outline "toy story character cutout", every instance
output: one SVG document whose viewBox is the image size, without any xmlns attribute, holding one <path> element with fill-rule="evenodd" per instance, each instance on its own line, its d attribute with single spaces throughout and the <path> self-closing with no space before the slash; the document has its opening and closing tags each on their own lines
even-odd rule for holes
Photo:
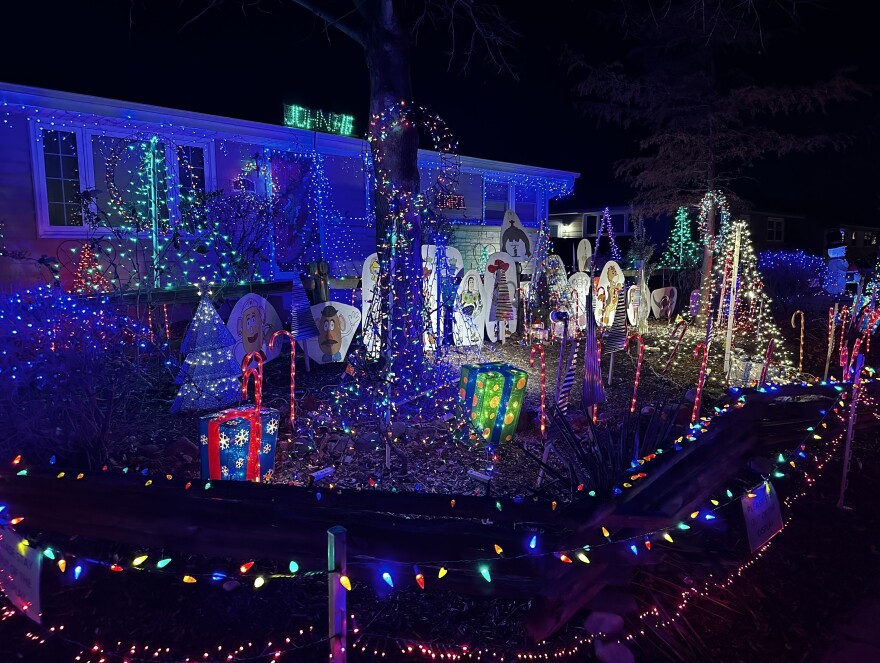
<svg viewBox="0 0 880 663">
<path fill-rule="evenodd" d="M 466 272 L 459 287 L 456 299 L 453 334 L 456 345 L 477 345 L 481 343 L 483 338 L 485 310 L 484 302 L 483 285 L 479 275 L 475 270 Z"/>
<path fill-rule="evenodd" d="M 531 259 L 532 253 L 531 241 L 524 227 L 517 214 L 512 210 L 508 209 L 505 213 L 502 221 L 501 244 L 501 252 L 507 253 L 514 262 L 525 262 Z"/>
<path fill-rule="evenodd" d="M 602 327 L 609 327 L 613 324 L 616 313 L 618 300 L 621 296 L 624 286 L 623 272 L 618 264 L 613 260 L 606 263 L 595 286 L 595 307 L 594 312 L 597 323 Z"/>
<path fill-rule="evenodd" d="M 228 320 L 227 327 L 235 340 L 233 351 L 236 360 L 240 362 L 247 355 L 251 353 L 258 353 L 266 362 L 280 355 L 280 347 L 273 350 L 269 350 L 269 340 L 274 332 L 283 328 L 279 317 L 273 306 L 265 299 L 257 295 L 248 295 L 238 301 L 232 311 Z"/>
<path fill-rule="evenodd" d="M 353 306 L 335 301 L 312 305 L 311 312 L 318 329 L 317 343 L 313 340 L 304 345 L 304 349 L 312 361 L 323 364 L 343 361 L 347 355 L 350 344 L 361 321 L 361 312 Z"/>
</svg>

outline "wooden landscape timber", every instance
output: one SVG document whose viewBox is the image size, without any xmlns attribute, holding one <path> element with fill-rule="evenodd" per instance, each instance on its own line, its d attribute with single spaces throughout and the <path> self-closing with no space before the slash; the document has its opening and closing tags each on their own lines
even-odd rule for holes
<svg viewBox="0 0 880 663">
<path fill-rule="evenodd" d="M 29 470 L 27 476 L 17 476 L 18 467 L 0 472 L 0 501 L 10 512 L 27 518 L 18 528 L 39 540 L 73 536 L 68 548 L 73 554 L 102 542 L 133 549 L 160 549 L 180 555 L 202 555 L 215 558 L 256 559 L 284 563 L 295 558 L 304 570 L 326 567 L 326 530 L 339 524 L 348 530 L 348 575 L 354 580 L 373 581 L 380 566 L 408 576 L 416 563 L 427 576 L 442 564 L 452 570 L 442 583 L 445 590 L 503 598 L 531 599 L 532 605 L 522 624 L 534 642 L 548 638 L 608 585 L 626 585 L 636 564 L 656 563 L 664 553 L 661 544 L 649 555 L 631 556 L 627 546 L 603 546 L 590 553 L 591 564 L 562 564 L 555 556 L 538 553 L 604 543 L 600 528 L 607 527 L 613 541 L 675 524 L 719 492 L 754 457 L 792 447 L 803 439 L 805 427 L 818 423 L 817 404 L 830 409 L 842 395 L 833 386 L 785 387 L 762 393 L 749 391 L 745 405 L 712 420 L 708 430 L 676 452 L 670 448 L 641 469 L 648 475 L 607 503 L 588 496 L 553 509 L 548 501 L 455 495 L 326 489 L 215 481 L 208 490 L 200 480 L 186 490 L 184 481 L 155 477 L 148 487 L 143 476 L 96 472 L 78 480 L 73 472 L 58 480 L 59 468 Z M 494 560 L 491 584 L 480 577 L 478 560 Z M 857 431 L 880 426 L 874 417 L 862 416 Z M 537 532 L 540 543 L 534 555 L 528 555 L 527 542 Z M 510 558 L 499 560 L 493 549 L 497 543 Z M 841 426 L 836 418 L 828 418 L 829 434 Z M 875 381 L 863 386 L 868 393 L 880 391 Z"/>
</svg>

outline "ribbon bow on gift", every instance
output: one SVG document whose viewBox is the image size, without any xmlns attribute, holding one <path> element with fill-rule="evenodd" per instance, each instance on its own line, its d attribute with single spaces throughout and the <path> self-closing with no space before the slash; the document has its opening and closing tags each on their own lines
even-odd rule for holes
<svg viewBox="0 0 880 663">
<path fill-rule="evenodd" d="M 509 268 L 509 264 L 508 264 L 498 258 L 492 265 L 488 265 L 487 269 L 489 272 L 494 274 L 498 269 L 505 271 Z"/>
<path fill-rule="evenodd" d="M 211 480 L 217 480 L 221 478 L 219 455 L 219 432 L 221 424 L 237 419 L 246 419 L 250 421 L 251 426 L 246 469 L 246 480 L 260 482 L 260 461 L 259 456 L 262 439 L 262 426 L 261 411 L 263 368 L 263 359 L 259 352 L 251 352 L 244 357 L 242 365 L 243 376 L 242 385 L 242 399 L 247 400 L 249 377 L 254 376 L 254 399 L 255 403 L 253 409 L 247 408 L 237 408 L 226 410 L 210 420 L 208 427 L 209 465 L 209 475 Z M 256 361 L 256 367 L 250 367 L 252 361 Z"/>
</svg>

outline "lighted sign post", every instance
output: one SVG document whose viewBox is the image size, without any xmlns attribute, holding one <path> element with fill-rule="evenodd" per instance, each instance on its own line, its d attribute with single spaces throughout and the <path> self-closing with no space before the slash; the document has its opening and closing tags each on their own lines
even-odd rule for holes
<svg viewBox="0 0 880 663">
<path fill-rule="evenodd" d="M 18 610 L 39 624 L 41 623 L 40 586 L 41 550 L 26 544 L 24 539 L 10 529 L 1 529 L 0 534 L 0 590 Z"/>
<path fill-rule="evenodd" d="M 783 524 L 779 502 L 775 490 L 769 481 L 765 481 L 763 485 L 757 487 L 742 499 L 742 507 L 747 529 L 749 543 L 752 553 L 760 548 L 782 529 Z"/>
</svg>

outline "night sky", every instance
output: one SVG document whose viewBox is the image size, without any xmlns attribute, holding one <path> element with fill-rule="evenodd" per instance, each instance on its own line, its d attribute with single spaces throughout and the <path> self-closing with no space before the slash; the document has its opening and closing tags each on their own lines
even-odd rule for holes
<svg viewBox="0 0 880 663">
<path fill-rule="evenodd" d="M 359 131 L 366 127 L 368 96 L 367 74 L 359 46 L 288 2 L 267 0 L 243 13 L 239 2 L 224 2 L 187 24 L 207 4 L 206 0 L 103 2 L 13 3 L 6 7 L 0 31 L 0 80 L 10 82 L 280 124 L 284 102 L 355 115 Z M 567 207 L 625 204 L 632 193 L 613 177 L 614 161 L 635 154 L 634 135 L 582 115 L 575 107 L 574 83 L 560 57 L 566 47 L 579 51 L 594 61 L 611 60 L 631 45 L 612 26 L 602 25 L 582 7 L 591 3 L 570 0 L 545 0 L 541 2 L 501 3 L 520 36 L 508 56 L 517 78 L 495 72 L 478 56 L 463 75 L 459 58 L 449 65 L 447 36 L 424 30 L 414 56 L 413 75 L 416 99 L 445 118 L 459 140 L 462 154 L 581 172 L 575 195 L 563 203 Z M 876 226 L 880 217 L 880 161 L 877 157 L 879 116 L 877 93 L 873 97 L 846 109 L 830 108 L 827 122 L 856 136 L 856 146 L 845 154 L 826 153 L 768 161 L 753 171 L 754 180 L 745 192 L 758 207 L 823 216 L 830 224 L 846 221 Z M 795 82 L 828 75 L 842 66 L 855 66 L 854 77 L 875 86 L 880 68 L 880 52 L 873 25 L 858 2 L 847 0 L 802 7 L 799 28 L 770 43 L 766 53 L 752 55 L 747 65 L 759 67 L 766 82 Z"/>
</svg>

